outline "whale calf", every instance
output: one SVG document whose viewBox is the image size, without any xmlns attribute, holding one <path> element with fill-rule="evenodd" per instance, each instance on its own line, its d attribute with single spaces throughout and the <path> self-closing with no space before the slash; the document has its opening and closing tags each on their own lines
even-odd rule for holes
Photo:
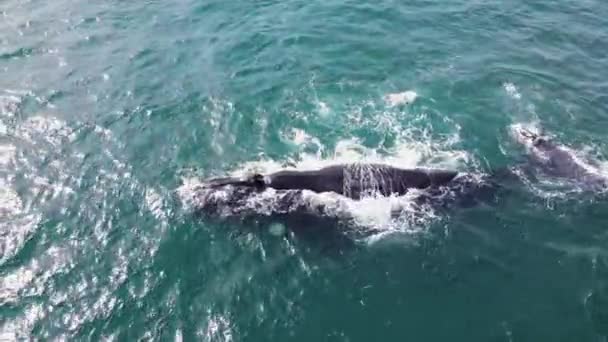
<svg viewBox="0 0 608 342">
<path fill-rule="evenodd" d="M 526 147 L 529 155 L 531 164 L 544 173 L 549 176 L 564 179 L 578 183 L 584 188 L 590 190 L 598 190 L 605 189 L 608 185 L 607 177 L 601 173 L 595 162 L 584 160 L 578 156 L 575 151 L 563 145 L 561 145 L 549 137 L 541 133 L 534 132 L 522 127 L 514 127 L 513 132 L 515 140 Z"/>
</svg>

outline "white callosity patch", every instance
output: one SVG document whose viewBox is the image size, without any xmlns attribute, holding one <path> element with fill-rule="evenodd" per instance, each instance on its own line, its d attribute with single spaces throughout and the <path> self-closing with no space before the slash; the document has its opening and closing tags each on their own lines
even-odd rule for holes
<svg viewBox="0 0 608 342">
<path fill-rule="evenodd" d="M 530 122 L 526 123 L 515 123 L 509 126 L 509 132 L 512 138 L 517 142 L 523 145 L 527 148 L 533 148 L 533 144 L 534 140 L 527 137 L 526 133 L 530 133 L 539 136 L 543 134 L 543 133 L 538 122 Z"/>
</svg>

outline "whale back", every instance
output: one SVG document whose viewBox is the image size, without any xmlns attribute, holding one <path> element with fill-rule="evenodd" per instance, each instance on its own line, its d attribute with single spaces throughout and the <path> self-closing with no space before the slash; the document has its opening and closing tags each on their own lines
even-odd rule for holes
<svg viewBox="0 0 608 342">
<path fill-rule="evenodd" d="M 443 186 L 455 178 L 458 172 L 442 170 L 408 169 L 402 169 L 386 165 L 356 163 L 331 166 L 313 171 L 283 171 L 269 175 L 270 181 L 267 186 L 277 189 L 285 190 L 290 189 L 305 189 L 317 192 L 334 192 L 357 200 L 363 196 L 376 194 L 387 196 L 394 194 L 402 195 L 412 188 L 423 189 L 433 186 Z"/>
</svg>

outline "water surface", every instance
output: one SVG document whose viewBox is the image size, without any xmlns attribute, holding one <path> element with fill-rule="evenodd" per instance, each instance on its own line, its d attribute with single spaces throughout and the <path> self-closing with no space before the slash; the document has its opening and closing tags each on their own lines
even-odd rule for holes
<svg viewBox="0 0 608 342">
<path fill-rule="evenodd" d="M 273 218 L 251 221 L 199 219 L 183 206 L 175 191 L 191 180 L 241 170 L 295 164 L 309 168 L 335 161 L 386 160 L 405 166 L 441 166 L 480 172 L 518 162 L 522 152 L 509 136 L 507 128 L 514 124 L 540 124 L 565 145 L 606 161 L 608 111 L 608 6 L 600 0 L 544 2 L 534 1 L 314 1 L 74 1 L 4 0 L 0 7 L 0 339 L 141 339 L 231 341 L 349 341 L 390 340 L 441 341 L 605 341 L 608 334 L 608 218 L 606 202 L 585 194 L 566 194 L 530 184 L 514 190 L 495 207 L 481 207 L 437 213 L 423 213 L 422 218 L 387 223 L 385 202 L 371 202 L 349 209 L 365 219 L 362 229 L 377 229 L 363 238 L 335 239 L 336 235 L 297 234 L 287 226 L 286 237 L 270 233 Z M 409 104 L 391 103 L 390 94 L 416 94 Z M 346 229 L 330 223 L 326 230 Z"/>
</svg>

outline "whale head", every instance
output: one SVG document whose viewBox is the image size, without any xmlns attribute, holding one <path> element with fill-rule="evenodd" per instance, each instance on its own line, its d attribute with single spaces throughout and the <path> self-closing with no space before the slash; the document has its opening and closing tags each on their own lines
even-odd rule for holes
<svg viewBox="0 0 608 342">
<path fill-rule="evenodd" d="M 530 129 L 524 127 L 518 126 L 520 127 L 513 127 L 512 132 L 515 141 L 525 146 L 530 149 L 540 151 L 545 151 L 550 149 L 554 147 L 554 145 L 548 137 L 544 135 L 539 131 L 534 131 Z"/>
</svg>

